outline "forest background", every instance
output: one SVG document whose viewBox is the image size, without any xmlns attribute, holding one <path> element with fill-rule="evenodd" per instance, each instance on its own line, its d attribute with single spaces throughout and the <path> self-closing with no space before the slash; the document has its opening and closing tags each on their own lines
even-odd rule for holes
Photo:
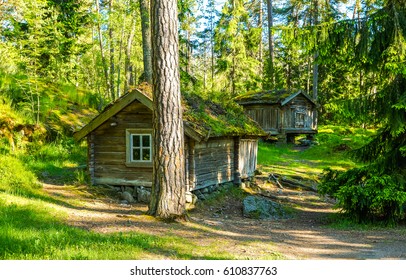
<svg viewBox="0 0 406 280">
<path fill-rule="evenodd" d="M 344 173 L 329 172 L 325 192 L 342 200 L 342 207 L 355 211 L 356 219 L 371 218 L 390 212 L 389 219 L 400 219 L 404 213 L 403 206 L 406 201 L 405 182 L 406 130 L 406 22 L 404 0 L 288 0 L 284 1 L 236 0 L 218 1 L 178 0 L 181 84 L 183 94 L 194 93 L 220 102 L 248 92 L 285 88 L 304 90 L 319 102 L 319 124 L 336 124 L 378 129 L 378 133 L 369 144 L 358 150 L 358 156 L 370 165 Z M 0 110 L 1 153 L 7 155 L 19 150 L 38 151 L 38 145 L 59 141 L 71 141 L 66 139 L 106 104 L 122 95 L 130 88 L 149 78 L 144 70 L 146 49 L 143 45 L 143 26 L 148 18 L 143 16 L 144 0 L 106 0 L 102 1 L 78 0 L 0 0 Z"/>
</svg>

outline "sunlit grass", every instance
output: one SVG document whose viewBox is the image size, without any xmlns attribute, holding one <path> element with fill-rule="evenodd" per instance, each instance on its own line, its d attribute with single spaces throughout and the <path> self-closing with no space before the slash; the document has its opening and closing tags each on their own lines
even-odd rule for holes
<svg viewBox="0 0 406 280">
<path fill-rule="evenodd" d="M 215 246 L 200 246 L 179 236 L 170 233 L 160 236 L 131 232 L 125 233 L 103 234 L 88 231 L 66 225 L 64 221 L 67 215 L 63 212 L 55 210 L 50 203 L 39 199 L 31 199 L 0 193 L 0 214 L 2 218 L 0 222 L 0 259 L 169 259 L 235 259 L 239 257 L 226 252 Z"/>
<path fill-rule="evenodd" d="M 258 157 L 258 164 L 263 171 L 268 172 L 272 172 L 285 175 L 298 175 L 306 179 L 315 179 L 322 173 L 325 168 L 330 168 L 340 170 L 345 170 L 362 165 L 352 157 L 351 150 L 358 148 L 370 140 L 375 131 L 358 128 L 348 128 L 337 126 L 321 126 L 315 139 L 320 143 L 304 150 L 295 149 L 293 144 L 273 144 L 263 142 L 259 144 Z"/>
</svg>

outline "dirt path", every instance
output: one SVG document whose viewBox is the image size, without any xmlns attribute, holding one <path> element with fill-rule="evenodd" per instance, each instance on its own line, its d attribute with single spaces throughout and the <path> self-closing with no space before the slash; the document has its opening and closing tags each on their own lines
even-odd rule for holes
<svg viewBox="0 0 406 280">
<path fill-rule="evenodd" d="M 166 224 L 144 214 L 147 209 L 147 204 L 137 204 L 130 205 L 120 204 L 120 200 L 114 194 L 103 188 L 95 188 L 64 186 L 49 184 L 44 184 L 44 189 L 59 202 L 55 207 L 64 211 L 68 214 L 67 220 L 71 225 L 102 233 L 121 232 L 126 232 L 130 231 L 163 236 L 169 234 L 181 237 L 197 246 L 213 246 L 222 251 L 230 253 L 237 258 L 246 259 L 282 258 L 291 259 L 406 259 L 406 226 L 400 226 L 396 228 L 370 230 L 338 230 L 327 226 L 329 215 L 332 211 L 332 204 L 319 198 L 314 192 L 289 189 L 280 190 L 276 189 L 268 189 L 288 204 L 293 203 L 298 206 L 293 219 L 272 221 L 255 220 L 242 217 L 242 207 L 240 202 L 232 198 L 226 199 L 221 205 L 211 206 L 196 209 L 190 212 L 190 222 Z M 160 256 L 151 256 L 151 258 L 160 258 Z"/>
</svg>

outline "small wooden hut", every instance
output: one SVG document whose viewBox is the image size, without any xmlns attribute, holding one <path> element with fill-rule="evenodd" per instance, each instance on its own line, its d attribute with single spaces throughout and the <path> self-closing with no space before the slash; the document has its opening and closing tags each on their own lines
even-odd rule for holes
<svg viewBox="0 0 406 280">
<path fill-rule="evenodd" d="M 188 190 L 193 191 L 211 186 L 239 180 L 252 176 L 256 168 L 258 137 L 265 135 L 264 131 L 253 121 L 245 115 L 242 108 L 235 104 L 235 110 L 225 110 L 222 106 L 195 96 L 183 99 L 184 115 L 186 181 Z M 153 155 L 152 134 L 153 130 L 152 117 L 152 96 L 145 90 L 134 89 L 126 94 L 110 105 L 102 112 L 79 131 L 73 135 L 78 141 L 86 137 L 88 144 L 88 169 L 93 184 L 103 184 L 119 186 L 152 187 L 152 159 Z"/>
<path fill-rule="evenodd" d="M 305 134 L 310 138 L 317 133 L 317 123 L 316 104 L 314 100 L 304 92 L 300 90 L 296 91 L 282 90 L 275 90 L 256 93 L 250 93 L 242 95 L 236 98 L 236 102 L 244 107 L 245 112 L 262 127 L 265 132 L 269 135 L 278 137 L 279 141 L 284 142 L 290 142 L 297 135 Z"/>
</svg>

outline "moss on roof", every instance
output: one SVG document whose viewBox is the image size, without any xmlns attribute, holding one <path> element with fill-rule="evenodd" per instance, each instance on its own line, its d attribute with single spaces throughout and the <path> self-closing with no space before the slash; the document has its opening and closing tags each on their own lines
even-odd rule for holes
<svg viewBox="0 0 406 280">
<path fill-rule="evenodd" d="M 183 94 L 184 120 L 198 133 L 207 137 L 222 136 L 238 136 L 247 135 L 258 136 L 265 135 L 265 133 L 259 125 L 245 114 L 242 107 L 232 101 L 224 102 L 223 104 L 219 104 L 195 94 Z"/>
<path fill-rule="evenodd" d="M 256 103 L 263 103 L 274 104 L 281 103 L 282 101 L 298 91 L 298 90 L 293 89 L 289 90 L 285 89 L 281 89 L 279 90 L 272 90 L 260 92 L 247 92 L 249 93 L 242 94 L 235 98 L 236 102 L 241 104 Z"/>
<path fill-rule="evenodd" d="M 259 125 L 245 114 L 242 107 L 231 101 L 219 104 L 207 99 L 205 99 L 194 93 L 183 93 L 182 95 L 183 117 L 190 127 L 200 134 L 207 137 L 224 136 L 253 135 L 265 135 L 265 133 Z M 142 83 L 136 88 L 147 96 L 152 99 L 153 93 L 152 86 L 147 83 Z"/>
<path fill-rule="evenodd" d="M 243 108 L 232 100 L 229 100 L 221 104 L 203 98 L 194 93 L 186 93 L 182 95 L 183 118 L 189 130 L 191 129 L 199 135 L 199 138 L 204 138 L 226 136 L 264 136 L 266 134 L 258 124 L 258 123 L 251 119 L 244 113 Z M 98 127 L 103 122 L 121 109 L 137 98 L 148 107 L 152 110 L 152 87 L 144 82 L 134 90 L 129 89 L 129 92 L 105 107 L 100 114 L 79 131 L 75 133 L 75 139 L 80 140 L 90 132 Z"/>
</svg>

